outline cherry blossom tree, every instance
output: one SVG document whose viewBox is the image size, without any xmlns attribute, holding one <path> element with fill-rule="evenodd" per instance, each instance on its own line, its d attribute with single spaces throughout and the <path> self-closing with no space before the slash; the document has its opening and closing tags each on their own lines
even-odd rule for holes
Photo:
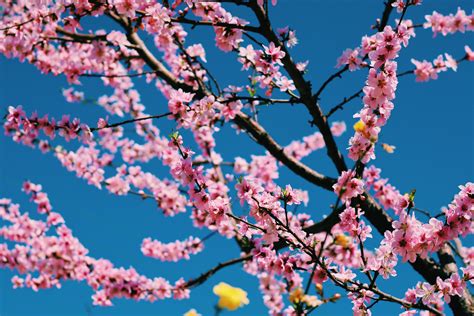
<svg viewBox="0 0 474 316">
<path fill-rule="evenodd" d="M 86 282 L 91 288 L 93 305 L 110 306 L 115 299 L 156 300 L 189 298 L 194 288 L 206 282 L 219 271 L 238 264 L 245 272 L 256 277 L 270 315 L 309 315 L 323 304 L 334 303 L 346 295 L 352 302 L 354 315 L 370 315 L 374 304 L 399 304 L 401 315 L 443 315 L 449 308 L 454 315 L 473 315 L 474 303 L 469 289 L 474 280 L 474 248 L 462 244 L 473 231 L 474 201 L 474 183 L 462 183 L 449 205 L 438 215 L 416 208 L 414 192 L 403 194 L 385 179 L 374 163 L 378 151 L 394 152 L 394 146 L 379 142 L 379 135 L 396 109 L 395 98 L 399 77 L 414 75 L 419 82 L 437 79 L 444 71 L 456 71 L 464 62 L 474 61 L 474 54 L 468 46 L 456 54 L 441 53 L 434 61 L 412 59 L 413 68 L 401 72 L 396 65 L 401 50 L 405 49 L 418 31 L 440 36 L 474 31 L 474 15 L 461 8 L 449 15 L 428 11 L 424 22 L 405 19 L 407 11 L 423 5 L 421 0 L 389 0 L 381 5 L 381 16 L 356 47 L 347 48 L 335 62 L 337 70 L 318 87 L 310 82 L 306 73 L 307 61 L 297 61 L 290 51 L 299 42 L 292 27 L 275 28 L 269 16 L 277 0 L 225 0 L 210 2 L 195 0 L 2 0 L 1 5 L 0 52 L 7 57 L 30 63 L 45 75 L 64 76 L 71 86 L 63 91 L 66 102 L 92 102 L 108 113 L 95 124 L 87 124 L 69 116 L 54 118 L 45 113 L 26 113 L 21 106 L 9 106 L 3 121 L 5 133 L 17 143 L 35 148 L 58 159 L 63 166 L 91 185 L 114 194 L 154 200 L 165 217 L 186 213 L 194 226 L 222 236 L 239 245 L 241 251 L 232 260 L 220 263 L 192 279 L 168 280 L 159 276 L 145 276 L 134 269 L 116 266 L 109 260 L 93 257 L 68 227 L 60 213 L 54 211 L 48 195 L 41 185 L 26 181 L 22 189 L 30 198 L 40 216 L 31 216 L 10 198 L 0 199 L 1 228 L 0 267 L 14 269 L 13 287 L 26 287 L 35 290 L 59 287 L 66 281 Z M 288 144 L 279 144 L 258 121 L 259 108 L 279 104 L 302 105 L 315 132 Z M 223 52 L 233 57 L 249 77 L 248 84 L 223 85 L 212 74 L 203 44 L 186 44 L 198 28 L 210 28 L 215 34 L 215 44 Z M 141 248 L 143 255 L 162 261 L 192 260 L 192 256 L 205 250 L 205 238 L 191 237 L 171 243 L 144 237 Z M 327 217 L 315 221 L 313 211 L 304 208 L 310 196 L 290 183 L 281 185 L 276 182 L 283 167 L 320 189 L 333 192 L 335 201 Z M 223 125 L 230 125 L 240 137 L 249 137 L 262 147 L 264 154 L 225 161 L 216 149 L 215 135 Z M 324 113 L 319 98 L 336 78 L 353 71 L 363 72 L 367 78 L 365 86 Z M 415 288 L 407 288 L 405 297 L 398 297 L 383 290 L 384 279 L 397 278 L 397 268 L 405 263 L 420 274 Z M 168 100 L 167 109 L 159 113 L 148 113 L 134 84 L 134 77 L 142 77 Z M 347 151 L 338 147 L 335 139 L 346 132 L 346 124 L 332 120 L 332 115 L 361 99 L 356 122 L 347 132 L 352 134 Z M 220 298 L 218 308 L 233 310 L 250 302 L 243 290 L 221 283 L 213 289 Z M 304 157 L 323 149 L 337 172 L 328 176 L 301 161 Z M 83 77 L 94 77 L 113 93 L 91 101 L 79 89 Z M 169 177 L 161 178 L 142 167 L 155 158 L 168 167 Z M 158 121 L 165 119 L 174 121 L 176 131 L 167 137 L 161 134 Z M 90 17 L 113 24 L 112 29 L 87 28 L 85 21 Z M 337 287 L 340 293 L 322 291 L 327 282 Z M 245 216 L 237 215 L 231 200 L 239 202 Z M 233 12 L 237 9 L 251 16 L 247 20 Z M 124 132 L 124 126 L 133 126 L 133 137 Z M 367 246 L 368 239 L 378 242 L 376 247 Z M 394 24 L 389 23 L 391 15 L 397 15 Z M 193 309 L 187 315 L 198 315 Z"/>
</svg>

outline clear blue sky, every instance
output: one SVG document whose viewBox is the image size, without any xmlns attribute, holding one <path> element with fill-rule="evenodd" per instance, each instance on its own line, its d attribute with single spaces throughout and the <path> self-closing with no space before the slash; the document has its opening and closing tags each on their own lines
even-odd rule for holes
<svg viewBox="0 0 474 316">
<path fill-rule="evenodd" d="M 26 179 L 42 184 L 49 195 L 56 211 L 61 212 L 74 233 L 90 251 L 91 256 L 108 258 L 117 266 L 132 266 L 145 275 L 160 276 L 175 280 L 180 276 L 191 279 L 222 261 L 239 256 L 235 243 L 216 236 L 206 243 L 206 250 L 189 261 L 164 263 L 142 256 L 139 246 L 146 236 L 170 242 L 191 235 L 202 237 L 208 232 L 193 229 L 186 213 L 173 218 L 164 218 L 152 201 L 142 201 L 133 196 L 117 197 L 90 186 L 64 169 L 54 157 L 17 144 L 2 134 L 0 138 L 0 194 L 23 204 L 23 211 L 35 211 L 20 190 L 22 182 Z M 463 62 L 456 73 L 449 71 L 441 74 L 439 80 L 426 83 L 415 83 L 413 75 L 400 79 L 393 115 L 381 135 L 382 141 L 397 146 L 396 154 L 388 155 L 379 150 L 375 164 L 383 169 L 383 175 L 403 192 L 417 188 L 416 206 L 436 212 L 450 202 L 459 185 L 473 179 L 473 104 L 474 98 L 473 63 Z M 13 272 L 0 269 L 0 316 L 31 315 L 39 316 L 62 315 L 181 315 L 192 307 L 206 315 L 211 315 L 215 299 L 211 288 L 221 280 L 249 291 L 250 304 L 232 315 L 266 315 L 256 279 L 233 267 L 219 273 L 193 292 L 190 300 L 177 302 L 170 300 L 153 303 L 115 300 L 112 308 L 91 308 L 92 290 L 84 283 L 65 283 L 62 290 L 50 289 L 36 293 L 28 289 L 12 290 L 10 282 Z M 290 26 L 296 30 L 300 43 L 293 51 L 293 57 L 299 61 L 310 60 L 308 77 L 317 88 L 333 71 L 337 58 L 345 48 L 358 46 L 361 36 L 371 33 L 370 27 L 383 11 L 382 1 L 359 1 L 279 0 L 278 7 L 270 9 L 276 27 Z M 9 105 L 23 105 L 28 113 L 36 110 L 41 114 L 49 113 L 56 117 L 69 113 L 92 125 L 105 113 L 92 105 L 69 104 L 64 101 L 60 90 L 68 85 L 63 78 L 41 75 L 33 66 L 0 57 L 0 110 L 3 115 Z M 408 48 L 401 51 L 399 70 L 411 69 L 410 58 L 433 60 L 440 53 L 448 52 L 457 58 L 463 55 L 466 42 L 474 46 L 472 33 L 432 38 L 430 31 L 418 29 Z M 315 131 L 307 123 L 309 118 L 305 109 L 297 106 L 279 105 L 261 110 L 260 121 L 282 145 Z M 210 30 L 199 29 L 188 37 L 188 43 L 203 42 L 208 48 L 209 67 L 220 81 L 229 84 L 245 84 L 246 74 L 239 72 L 240 66 L 234 59 L 215 49 Z M 328 205 L 334 202 L 334 196 L 294 177 L 288 170 L 282 169 L 279 183 L 310 190 L 311 203 L 305 211 L 320 219 L 328 211 Z M 251 153 L 264 153 L 244 135 L 237 135 L 227 127 L 217 136 L 217 147 L 227 161 L 237 155 L 248 158 Z M 366 72 L 345 74 L 343 80 L 337 80 L 322 96 L 321 105 L 327 110 L 362 87 Z M 417 23 L 424 21 L 424 15 L 436 10 L 444 14 L 455 12 L 458 5 L 470 13 L 473 1 L 437 1 L 425 1 L 423 6 L 410 9 L 407 16 Z M 137 78 L 136 82 L 148 113 L 158 114 L 167 111 L 166 103 L 156 90 Z M 419 277 L 409 268 L 399 266 L 399 278 L 381 284 L 382 288 L 401 296 L 407 287 L 414 286 Z M 321 150 L 304 160 L 307 164 L 328 175 L 335 176 L 335 170 Z M 324 306 L 319 311 L 319 315 L 347 315 L 351 313 L 351 304 L 347 300 L 340 304 Z M 81 88 L 89 99 L 107 93 L 97 79 L 88 79 Z M 349 127 L 354 123 L 353 114 L 361 108 L 361 102 L 357 100 L 346 106 L 346 110 L 334 115 L 333 120 L 346 120 Z M 386 303 L 375 308 L 375 315 L 397 314 L 399 306 Z M 144 168 L 160 176 L 167 176 L 167 169 L 155 160 Z M 156 123 L 166 135 L 173 128 L 170 122 L 163 120 Z M 347 147 L 350 132 L 339 139 L 341 150 Z"/>
</svg>

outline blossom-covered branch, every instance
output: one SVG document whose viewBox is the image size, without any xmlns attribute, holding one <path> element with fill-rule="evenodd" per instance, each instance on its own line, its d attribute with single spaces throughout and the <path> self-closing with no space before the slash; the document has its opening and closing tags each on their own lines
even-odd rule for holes
<svg viewBox="0 0 474 316">
<path fill-rule="evenodd" d="M 375 305 L 386 301 L 401 306 L 401 316 L 414 315 L 418 310 L 441 316 L 447 303 L 455 315 L 471 315 L 474 305 L 468 284 L 473 283 L 474 251 L 461 243 L 473 231 L 474 185 L 470 182 L 463 184 L 449 206 L 436 216 L 415 207 L 415 193 L 403 194 L 381 175 L 381 170 L 372 165 L 382 130 L 396 109 L 398 78 L 413 73 L 418 81 L 429 81 L 448 69 L 456 71 L 460 62 L 474 60 L 472 50 L 466 45 L 464 56 L 457 60 L 445 52 L 431 62 L 412 59 L 415 69 L 397 73 L 399 58 L 420 29 L 445 36 L 473 30 L 473 17 L 460 8 L 452 15 L 428 14 L 424 25 L 405 18 L 423 2 L 416 0 L 391 0 L 384 3 L 382 16 L 355 49 L 347 48 L 337 60 L 338 70 L 316 87 L 308 78 L 306 61 L 298 62 L 291 50 L 299 42 L 294 28 L 275 28 L 269 15 L 276 0 L 174 1 L 116 0 L 47 1 L 3 1 L 0 23 L 0 54 L 35 65 L 42 73 L 65 77 L 71 87 L 62 91 L 67 103 L 90 102 L 106 113 L 91 125 L 66 115 L 59 120 L 34 112 L 28 115 L 21 106 L 10 106 L 4 120 L 4 133 L 16 142 L 54 155 L 64 167 L 89 184 L 118 196 L 130 194 L 154 200 L 165 216 L 187 215 L 193 226 L 238 243 L 240 253 L 189 280 L 179 277 L 173 284 L 161 277 L 148 278 L 133 269 L 117 268 L 107 260 L 93 258 L 52 207 L 41 186 L 26 181 L 23 189 L 36 205 L 40 220 L 24 215 L 10 199 L 0 199 L 1 229 L 0 266 L 17 270 L 12 285 L 37 289 L 60 287 L 64 280 L 85 281 L 93 290 L 93 303 L 107 307 L 120 298 L 153 301 L 166 298 L 185 299 L 191 295 L 191 289 L 206 282 L 221 269 L 240 264 L 245 272 L 256 277 L 270 315 L 308 315 L 322 305 L 339 301 L 341 294 L 322 289 L 330 282 L 352 302 L 354 315 L 369 315 Z M 301 138 L 297 135 L 285 146 L 265 128 L 260 115 L 269 115 L 278 103 L 306 107 L 310 126 L 318 129 Z M 167 262 L 175 262 L 205 252 L 204 241 L 191 232 L 182 239 L 167 243 L 145 235 L 139 248 L 145 256 Z M 235 60 L 249 81 L 245 83 L 229 72 L 230 84 L 212 74 L 213 65 L 202 43 L 189 44 L 195 32 L 202 28 L 213 32 L 217 48 Z M 349 71 L 368 71 L 364 87 L 324 113 L 321 98 L 333 81 Z M 329 206 L 327 216 L 318 220 L 306 203 L 314 195 L 290 183 L 280 184 L 284 167 L 314 186 L 334 193 L 335 204 Z M 218 134 L 223 126 L 246 134 L 260 147 L 250 158 L 237 151 L 231 158 L 221 155 Z M 406 261 L 423 277 L 400 298 L 381 289 L 383 280 L 397 276 L 398 266 Z M 363 97 L 347 153 L 339 148 L 337 138 L 347 130 L 345 122 L 331 122 L 332 115 L 357 97 Z M 246 292 L 223 283 L 213 289 L 219 300 L 216 311 L 237 309 L 249 303 Z M 140 76 L 164 98 L 165 109 L 148 111 L 133 80 Z M 110 94 L 91 99 L 78 89 L 82 79 L 104 84 Z M 323 148 L 334 170 L 325 174 L 315 169 L 306 157 Z M 92 16 L 107 21 L 107 31 L 86 28 L 85 18 Z M 173 131 L 169 137 L 162 136 L 158 118 L 171 121 Z M 163 172 L 148 171 L 147 163 L 155 159 L 165 167 Z M 396 8 L 398 20 L 389 19 Z M 416 218 L 422 212 L 426 221 Z"/>
</svg>

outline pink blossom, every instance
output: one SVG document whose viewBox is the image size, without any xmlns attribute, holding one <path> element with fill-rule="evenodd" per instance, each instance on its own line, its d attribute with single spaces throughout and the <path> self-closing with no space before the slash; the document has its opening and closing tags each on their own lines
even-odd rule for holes
<svg viewBox="0 0 474 316">
<path fill-rule="evenodd" d="M 84 100 L 84 94 L 83 92 L 75 91 L 73 88 L 63 89 L 63 95 L 66 99 L 67 102 L 71 102 L 72 103 L 76 102 L 80 102 Z"/>
<path fill-rule="evenodd" d="M 459 7 L 455 15 L 444 16 L 435 11 L 430 15 L 425 16 L 427 22 L 424 23 L 424 28 L 431 28 L 435 37 L 440 32 L 443 36 L 454 33 L 458 31 L 464 33 L 466 29 L 468 30 L 472 30 L 469 25 L 471 24 L 471 17 L 467 16 L 464 10 Z"/>
<path fill-rule="evenodd" d="M 106 179 L 107 187 L 110 191 L 112 193 L 119 195 L 123 195 L 127 194 L 130 189 L 129 183 L 119 175 L 116 175 L 116 176 Z"/>
<path fill-rule="evenodd" d="M 132 18 L 135 17 L 136 2 L 132 0 L 113 0 L 112 2 L 115 6 L 116 9 L 119 14 L 124 14 L 127 16 Z"/>
<path fill-rule="evenodd" d="M 338 68 L 343 65 L 348 65 L 350 71 L 355 71 L 353 70 L 359 69 L 362 64 L 362 60 L 359 56 L 359 50 L 357 49 L 351 50 L 353 49 L 346 49 L 343 53 L 338 59 L 336 67 Z"/>
<path fill-rule="evenodd" d="M 466 56 L 467 60 L 472 61 L 474 61 L 474 53 L 470 48 L 470 47 L 466 45 L 464 48 L 465 48 Z"/>
<path fill-rule="evenodd" d="M 282 76 L 281 78 L 277 79 L 276 83 L 279 87 L 282 92 L 295 90 L 296 88 L 294 85 L 293 81 L 288 79 L 286 76 Z"/>
<path fill-rule="evenodd" d="M 107 93 L 92 101 L 103 114 L 94 127 L 89 127 L 87 120 L 65 114 L 58 118 L 36 113 L 26 113 L 21 106 L 9 107 L 4 120 L 4 133 L 16 142 L 52 155 L 64 168 L 97 188 L 132 199 L 147 200 L 167 217 L 188 212 L 192 225 L 237 241 L 242 256 L 235 261 L 258 280 L 263 302 L 272 316 L 304 314 L 309 311 L 311 303 L 322 304 L 337 301 L 342 295 L 331 293 L 331 283 L 344 282 L 356 316 L 371 314 L 369 306 L 382 296 L 368 289 L 380 289 L 380 282 L 398 275 L 400 261 L 421 262 L 428 266 L 441 248 L 472 233 L 474 184 L 466 183 L 436 217 L 415 207 L 413 194 L 403 194 L 408 188 L 397 189 L 374 165 L 365 165 L 375 158 L 378 142 L 385 142 L 383 130 L 395 109 L 399 75 L 414 73 L 418 81 L 434 80 L 440 71 L 457 70 L 458 61 L 474 60 L 473 52 L 466 46 L 466 56 L 457 59 L 444 52 L 431 62 L 413 60 L 414 71 L 399 72 L 398 60 L 414 35 L 421 21 L 401 20 L 390 21 L 381 29 L 363 37 L 359 46 L 346 49 L 336 64 L 350 71 L 366 67 L 367 75 L 361 95 L 362 106 L 353 117 L 357 119 L 347 154 L 354 162 L 345 164 L 337 149 L 338 139 L 346 130 L 345 122 L 333 122 L 321 110 L 328 110 L 325 96 L 313 95 L 317 88 L 306 75 L 308 63 L 287 54 L 298 42 L 295 31 L 288 26 L 274 31 L 272 8 L 260 7 L 251 1 L 239 9 L 222 3 L 190 0 L 165 1 L 131 0 L 91 1 L 3 1 L 2 7 L 0 54 L 30 63 L 43 73 L 63 77 L 72 85 L 81 85 L 81 81 L 96 80 L 107 88 Z M 48 195 L 41 186 L 27 181 L 23 187 L 38 214 L 31 217 L 9 199 L 0 199 L 0 237 L 7 241 L 0 244 L 0 268 L 14 269 L 13 287 L 38 290 L 62 286 L 67 281 L 83 282 L 91 288 L 93 305 L 108 306 L 120 298 L 152 302 L 166 298 L 185 299 L 190 298 L 192 286 L 201 283 L 199 276 L 178 277 L 171 282 L 159 276 L 149 278 L 133 268 L 118 267 L 108 260 L 94 258 L 66 224 L 65 219 L 52 206 Z M 398 300 L 409 315 L 423 303 L 442 311 L 443 303 L 463 299 L 467 282 L 474 282 L 474 248 L 459 246 L 459 263 L 463 260 L 466 266 L 448 276 L 434 275 L 435 284 L 421 283 L 405 292 L 406 303 Z M 312 131 L 283 145 L 264 128 L 272 120 L 264 114 L 277 103 L 304 103 L 320 131 Z M 241 63 L 249 81 L 220 83 L 212 74 L 209 52 L 189 35 L 194 29 L 213 34 L 216 47 Z M 146 256 L 170 262 L 188 259 L 204 250 L 206 240 L 193 237 L 172 241 L 143 238 L 140 251 Z M 459 8 L 454 14 L 444 15 L 434 12 L 426 17 L 425 28 L 444 35 L 474 30 L 473 16 Z M 293 172 L 314 183 L 334 190 L 338 201 L 330 208 L 307 208 L 310 195 L 317 202 L 326 198 L 302 183 L 284 183 L 287 172 Z M 234 143 L 222 141 L 229 134 L 229 126 L 242 137 L 252 136 L 264 149 L 243 157 L 233 157 L 227 149 L 237 149 Z M 315 169 L 309 156 L 326 147 L 338 172 L 319 175 L 327 166 Z M 142 100 L 136 84 L 139 80 L 157 90 L 168 101 L 165 105 Z M 113 27 L 85 29 L 91 17 L 115 20 Z M 62 91 L 67 102 L 82 102 L 85 95 L 73 86 Z M 302 292 L 308 281 L 311 293 L 287 306 L 289 293 Z M 399 1 L 389 3 L 400 12 L 422 1 Z M 372 240 L 372 224 L 383 236 L 380 241 Z M 156 166 L 170 174 L 158 179 Z M 157 124 L 159 117 L 167 117 L 172 124 Z M 236 16 L 242 12 L 250 15 L 248 21 Z M 385 23 L 378 20 L 373 30 Z M 297 106 L 288 111 L 301 111 Z"/>
<path fill-rule="evenodd" d="M 447 68 L 451 68 L 454 71 L 456 71 L 458 66 L 457 61 L 450 55 L 446 53 L 445 52 L 446 62 L 446 66 Z"/>
<path fill-rule="evenodd" d="M 281 48 L 276 46 L 275 43 L 271 42 L 268 47 L 264 45 L 265 53 L 268 57 L 269 55 L 270 60 L 275 63 L 282 65 L 283 65 L 282 61 L 280 60 L 285 56 L 285 52 L 281 51 Z"/>
<path fill-rule="evenodd" d="M 439 292 L 443 295 L 443 297 L 446 302 L 446 303 L 450 303 L 451 299 L 450 294 L 453 290 L 451 284 L 448 282 L 444 282 L 439 276 L 436 280 L 436 284 Z"/>
<path fill-rule="evenodd" d="M 108 125 L 107 120 L 103 118 L 99 118 L 97 125 L 98 128 L 100 129 L 104 128 Z"/>
<path fill-rule="evenodd" d="M 431 79 L 437 79 L 438 75 L 435 69 L 431 63 L 425 60 L 421 62 L 418 61 L 412 58 L 411 62 L 415 65 L 416 69 L 415 68 L 416 81 L 421 82 L 427 81 Z"/>
<path fill-rule="evenodd" d="M 392 7 L 396 8 L 398 13 L 401 13 L 404 9 L 406 5 L 403 0 L 398 0 L 394 1 L 391 5 L 392 5 Z"/>
<path fill-rule="evenodd" d="M 462 296 L 464 292 L 465 286 L 464 280 L 460 278 L 459 274 L 455 273 L 451 275 L 449 279 L 445 280 L 445 285 L 449 283 L 450 289 L 448 290 L 450 290 L 449 294 L 452 295 Z"/>
<path fill-rule="evenodd" d="M 333 274 L 334 276 L 342 282 L 346 282 L 354 279 L 357 276 L 349 269 L 347 269 L 343 267 L 341 267 L 339 271 L 339 272 Z"/>
<path fill-rule="evenodd" d="M 344 203 L 349 201 L 353 198 L 363 193 L 363 188 L 364 184 L 362 180 L 355 178 L 355 171 L 344 171 L 338 179 L 337 183 L 333 187 L 334 191 L 338 196 Z"/>
<path fill-rule="evenodd" d="M 417 284 L 416 291 L 416 296 L 421 298 L 423 303 L 424 304 L 428 305 L 434 303 L 436 300 L 436 293 L 435 288 L 434 286 L 429 284 L 429 283 L 424 282 L 422 283 Z"/>
<path fill-rule="evenodd" d="M 184 92 L 180 89 L 176 91 L 174 89 L 171 93 L 170 98 L 168 105 L 169 108 L 172 113 L 176 115 L 178 113 L 182 115 L 186 110 L 186 103 L 192 102 L 191 101 L 193 97 L 193 94 Z"/>
<path fill-rule="evenodd" d="M 333 135 L 337 137 L 342 135 L 346 130 L 346 126 L 345 122 L 341 121 L 342 122 L 333 122 L 333 124 L 331 126 L 331 131 Z"/>
<path fill-rule="evenodd" d="M 141 248 L 142 253 L 147 256 L 164 261 L 171 261 L 176 262 L 181 259 L 190 260 L 190 255 L 200 253 L 203 249 L 203 244 L 199 238 L 190 237 L 183 241 L 178 241 L 170 243 L 164 244 L 157 240 L 151 240 L 151 238 L 147 238 L 143 240 Z"/>
</svg>

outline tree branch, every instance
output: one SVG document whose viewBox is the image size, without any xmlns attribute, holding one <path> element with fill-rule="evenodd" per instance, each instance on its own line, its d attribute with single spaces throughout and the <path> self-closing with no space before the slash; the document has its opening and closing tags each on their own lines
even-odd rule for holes
<svg viewBox="0 0 474 316">
<path fill-rule="evenodd" d="M 202 284 L 212 276 L 220 270 L 226 267 L 231 266 L 238 263 L 244 262 L 251 259 L 253 255 L 246 255 L 246 256 L 233 259 L 219 264 L 206 272 L 202 274 L 198 277 L 194 279 L 190 279 L 189 281 L 185 283 L 184 287 L 188 288 L 192 288 Z"/>
<path fill-rule="evenodd" d="M 177 17 L 179 18 L 174 18 L 170 20 L 173 22 L 187 24 L 191 24 L 193 28 L 197 26 L 204 26 L 223 27 L 233 29 L 240 29 L 245 31 L 257 33 L 261 30 L 257 27 L 249 25 L 242 25 L 222 22 L 214 21 L 200 21 L 188 19 L 184 17 Z"/>
<path fill-rule="evenodd" d="M 254 12 L 261 26 L 261 34 L 270 42 L 272 42 L 279 47 L 286 54 L 282 59 L 283 66 L 293 81 L 300 95 L 301 102 L 306 106 L 312 117 L 312 121 L 318 128 L 323 136 L 326 146 L 328 155 L 336 167 L 339 173 L 348 169 L 347 168 L 344 159 L 337 146 L 326 118 L 323 113 L 316 99 L 313 97 L 312 92 L 311 83 L 305 79 L 302 73 L 298 70 L 287 49 L 280 41 L 278 37 L 274 32 L 271 26 L 271 24 L 262 8 L 255 2 L 251 2 L 250 6 Z"/>
<path fill-rule="evenodd" d="M 274 140 L 266 131 L 265 129 L 256 122 L 252 120 L 244 113 L 240 113 L 235 117 L 234 121 L 237 125 L 251 134 L 256 140 L 260 144 L 264 147 L 279 161 L 285 165 L 296 174 L 302 177 L 312 183 L 329 190 L 332 190 L 332 186 L 335 182 L 335 180 L 327 177 L 315 171 L 299 161 L 291 157 L 285 153 L 283 148 L 278 144 Z"/>
</svg>

